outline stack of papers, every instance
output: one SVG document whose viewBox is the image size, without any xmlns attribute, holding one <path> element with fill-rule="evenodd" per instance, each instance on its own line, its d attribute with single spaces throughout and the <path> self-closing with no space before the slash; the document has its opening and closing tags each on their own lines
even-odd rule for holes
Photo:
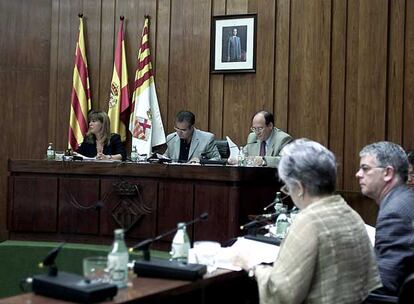
<svg viewBox="0 0 414 304">
<path fill-rule="evenodd" d="M 265 243 L 247 239 L 243 237 L 239 237 L 235 243 L 231 247 L 221 248 L 216 257 L 215 262 L 217 267 L 236 271 L 240 271 L 241 269 L 239 266 L 235 265 L 238 256 L 241 255 L 246 258 L 247 256 L 248 260 L 247 261 L 249 268 L 262 263 L 272 263 L 276 261 L 279 251 L 279 246 L 268 244 Z"/>
</svg>

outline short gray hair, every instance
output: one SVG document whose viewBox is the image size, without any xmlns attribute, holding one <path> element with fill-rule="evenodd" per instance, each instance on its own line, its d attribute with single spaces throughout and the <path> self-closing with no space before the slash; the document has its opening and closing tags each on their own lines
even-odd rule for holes
<svg viewBox="0 0 414 304">
<path fill-rule="evenodd" d="M 406 154 L 403 148 L 399 145 L 391 142 L 385 141 L 381 141 L 366 146 L 360 151 L 359 156 L 361 157 L 369 155 L 374 156 L 378 162 L 378 166 L 385 167 L 389 166 L 393 167 L 395 171 L 401 182 L 406 182 L 408 177 L 408 159 Z"/>
<path fill-rule="evenodd" d="M 283 148 L 281 158 L 278 169 L 279 177 L 290 187 L 299 182 L 306 188 L 310 195 L 331 194 L 335 191 L 336 179 L 336 174 L 337 170 L 336 165 L 336 160 L 334 154 L 326 148 L 317 142 L 306 139 L 297 139 Z"/>
</svg>

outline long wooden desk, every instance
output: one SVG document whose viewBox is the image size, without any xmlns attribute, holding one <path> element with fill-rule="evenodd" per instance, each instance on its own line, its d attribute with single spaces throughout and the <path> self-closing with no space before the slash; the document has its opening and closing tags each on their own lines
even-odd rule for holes
<svg viewBox="0 0 414 304">
<path fill-rule="evenodd" d="M 131 280 L 132 285 L 127 288 L 119 290 L 117 296 L 111 301 L 107 301 L 103 303 L 135 303 L 139 304 L 148 303 L 176 303 L 183 304 L 187 303 L 191 304 L 200 303 L 247 303 L 251 304 L 258 303 L 257 285 L 255 281 L 247 277 L 246 273 L 219 270 L 212 274 L 206 275 L 204 279 L 192 282 L 186 281 L 170 280 L 150 278 L 141 278 L 137 277 Z M 0 303 L 9 304 L 23 304 L 27 303 L 36 304 L 63 304 L 68 302 L 45 297 L 31 293 L 28 293 L 17 296 L 1 299 Z"/>
<path fill-rule="evenodd" d="M 132 242 L 154 236 L 173 228 L 181 221 L 188 222 L 204 212 L 209 212 L 208 221 L 198 223 L 188 229 L 191 240 L 215 240 L 223 243 L 233 237 L 240 235 L 239 226 L 249 220 L 247 215 L 260 213 L 263 207 L 272 201 L 279 186 L 276 170 L 272 168 L 260 168 L 213 166 L 93 162 L 71 162 L 36 160 L 9 160 L 8 201 L 8 227 L 10 239 L 19 239 L 106 243 L 111 242 L 114 228 L 122 227 L 127 230 L 127 239 Z M 134 193 L 121 192 L 126 188 L 118 187 L 121 180 L 134 187 Z M 158 248 L 163 248 L 161 242 Z M 168 238 L 164 242 L 171 242 Z"/>
</svg>

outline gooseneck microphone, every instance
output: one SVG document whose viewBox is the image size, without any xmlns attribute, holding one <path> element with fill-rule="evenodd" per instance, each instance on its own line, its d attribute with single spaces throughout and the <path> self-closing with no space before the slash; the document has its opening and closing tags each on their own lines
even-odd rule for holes
<svg viewBox="0 0 414 304">
<path fill-rule="evenodd" d="M 286 195 L 283 197 L 281 197 L 281 192 L 277 192 L 274 201 L 262 209 L 265 211 L 271 207 L 277 204 L 278 203 L 283 203 L 283 200 L 287 198 L 290 195 Z"/>
<path fill-rule="evenodd" d="M 177 136 L 177 133 L 174 133 L 174 135 L 166 141 L 167 146 L 169 142 Z"/>
<path fill-rule="evenodd" d="M 246 143 L 246 145 L 245 146 L 257 143 L 257 141 L 252 141 L 254 142 Z M 235 145 L 231 145 L 233 146 L 229 146 L 229 148 L 237 148 L 235 147 L 239 148 L 239 146 Z"/>
<path fill-rule="evenodd" d="M 277 212 L 274 212 L 276 213 L 268 214 L 264 214 L 256 216 L 256 218 L 252 221 L 249 222 L 244 225 L 240 226 L 241 231 L 242 230 L 245 230 L 256 226 L 264 223 L 268 221 L 272 221 L 273 220 L 281 213 Z"/>
<path fill-rule="evenodd" d="M 89 280 L 77 274 L 62 271 L 58 271 L 55 261 L 57 256 L 65 243 L 61 243 L 59 246 L 50 251 L 39 265 L 42 267 L 49 267 L 48 273 L 35 275 L 31 278 L 26 278 L 23 283 L 32 283 L 32 292 L 45 296 L 60 299 L 67 301 L 79 303 L 89 303 L 102 302 L 109 298 L 113 298 L 117 293 L 117 286 L 113 284 L 108 283 L 97 280 Z"/>
</svg>

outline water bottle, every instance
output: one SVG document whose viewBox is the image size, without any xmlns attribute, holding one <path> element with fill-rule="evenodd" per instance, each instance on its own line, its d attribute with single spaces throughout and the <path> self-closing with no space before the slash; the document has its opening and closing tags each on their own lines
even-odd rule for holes
<svg viewBox="0 0 414 304">
<path fill-rule="evenodd" d="M 290 217 L 292 222 L 294 221 L 297 215 L 298 215 L 300 210 L 295 206 L 291 209 L 290 213 Z"/>
<path fill-rule="evenodd" d="M 128 251 L 124 239 L 124 229 L 116 229 L 114 232 L 114 240 L 111 251 L 108 255 L 108 267 L 110 274 L 110 279 L 111 283 L 116 284 L 118 288 L 122 288 L 127 286 L 128 278 L 128 262 L 129 258 Z"/>
<path fill-rule="evenodd" d="M 238 166 L 245 166 L 245 155 L 243 149 L 242 145 L 241 147 L 240 145 L 238 156 Z"/>
<path fill-rule="evenodd" d="M 55 158 L 55 151 L 53 147 L 53 144 L 51 143 L 49 143 L 47 150 L 46 159 L 49 160 L 54 160 Z"/>
<path fill-rule="evenodd" d="M 188 256 L 188 252 L 190 248 L 190 240 L 188 235 L 186 231 L 186 227 L 185 223 L 180 222 L 182 223 L 178 223 L 177 227 L 178 229 L 174 237 L 172 242 L 172 246 L 170 254 L 171 256 L 171 260 L 175 260 L 181 262 L 187 262 Z"/>
<path fill-rule="evenodd" d="M 281 197 L 281 192 L 276 192 L 276 196 L 274 202 L 275 203 L 274 206 L 275 212 L 276 214 L 280 214 L 282 210 L 283 206 L 284 207 Z"/>
<path fill-rule="evenodd" d="M 276 234 L 275 236 L 280 239 L 284 239 L 286 235 L 290 225 L 290 221 L 287 215 L 287 211 L 285 207 L 284 206 L 281 210 L 281 214 L 277 217 L 276 224 Z"/>
<path fill-rule="evenodd" d="M 137 151 L 136 146 L 132 146 L 132 149 L 130 157 L 131 157 L 131 161 L 133 162 L 137 162 L 138 158 L 138 154 Z"/>
</svg>

